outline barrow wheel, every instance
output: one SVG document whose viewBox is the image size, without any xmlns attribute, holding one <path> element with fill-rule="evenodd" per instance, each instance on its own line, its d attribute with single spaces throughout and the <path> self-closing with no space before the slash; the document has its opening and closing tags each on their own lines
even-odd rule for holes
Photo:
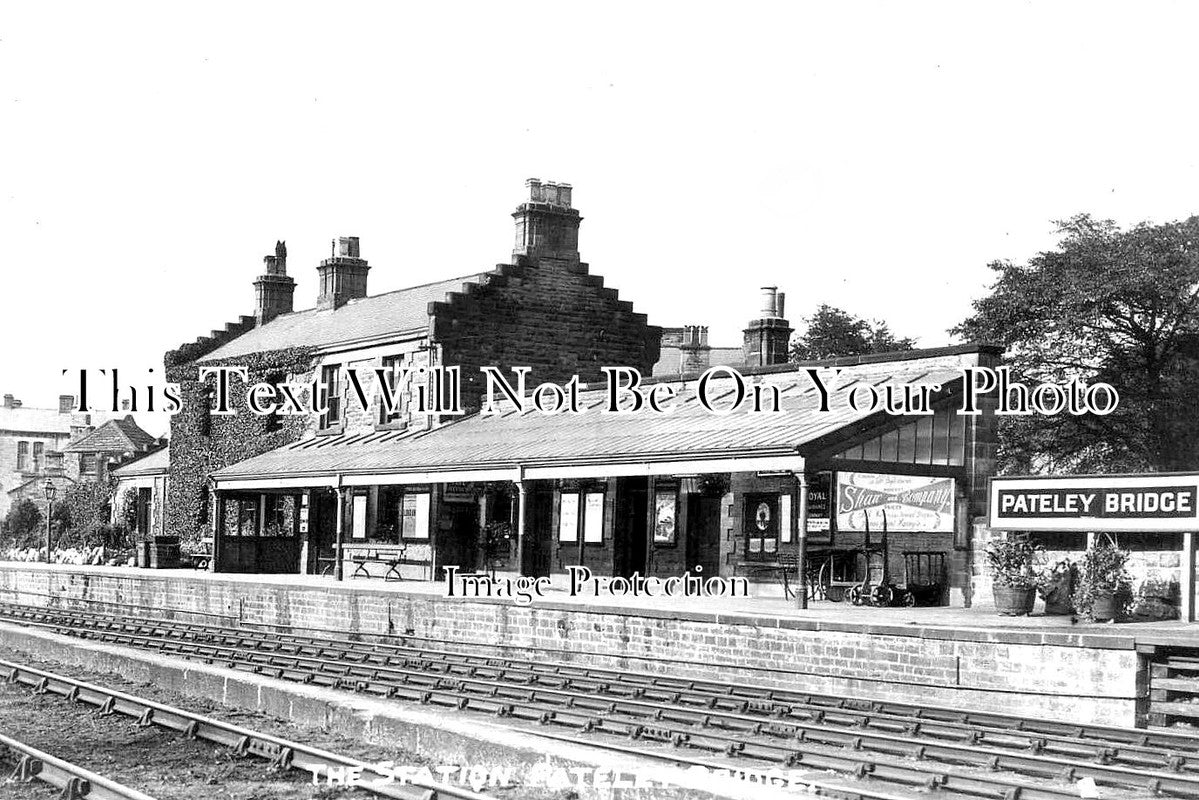
<svg viewBox="0 0 1199 800">
<path fill-rule="evenodd" d="M 909 607 L 915 607 L 917 604 L 916 594 L 910 591 L 905 591 L 902 595 L 902 605 Z"/>
<path fill-rule="evenodd" d="M 872 589 L 870 595 L 870 601 L 872 605 L 883 607 L 892 605 L 894 598 L 894 592 L 891 586 L 887 584 L 880 584 Z"/>
<path fill-rule="evenodd" d="M 850 603 L 856 606 L 862 605 L 863 601 L 863 594 L 860 586 L 854 586 L 847 589 L 846 596 Z"/>
</svg>

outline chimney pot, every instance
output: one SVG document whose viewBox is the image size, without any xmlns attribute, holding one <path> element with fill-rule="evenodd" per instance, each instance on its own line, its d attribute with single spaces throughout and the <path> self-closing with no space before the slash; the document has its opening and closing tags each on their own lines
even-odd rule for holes
<svg viewBox="0 0 1199 800">
<path fill-rule="evenodd" d="M 768 286 L 761 289 L 762 295 L 762 305 L 760 314 L 761 318 L 774 318 L 780 316 L 777 301 L 777 286 Z"/>
<path fill-rule="evenodd" d="M 4 404 L 4 408 L 15 408 L 17 403 L 13 394 L 6 394 L 3 396 Z"/>
<path fill-rule="evenodd" d="M 59 414 L 69 414 L 74 410 L 75 400 L 74 395 L 59 395 Z"/>
</svg>

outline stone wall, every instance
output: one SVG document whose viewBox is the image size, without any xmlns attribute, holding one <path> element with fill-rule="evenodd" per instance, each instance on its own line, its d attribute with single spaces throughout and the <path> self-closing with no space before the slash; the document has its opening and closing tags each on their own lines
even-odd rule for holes
<svg viewBox="0 0 1199 800">
<path fill-rule="evenodd" d="M 510 654 L 528 654 L 533 647 L 543 657 L 622 669 L 747 683 L 788 689 L 985 710 L 1089 723 L 1132 725 L 1136 720 L 1143 671 L 1131 637 L 987 629 L 900 626 L 778 618 L 764 615 L 673 612 L 551 603 L 522 607 L 505 602 L 472 601 L 359 587 L 291 585 L 275 582 L 147 575 L 110 569 L 60 568 L 53 572 L 33 566 L 0 565 L 0 600 L 157 615 L 168 609 L 188 614 L 191 620 L 227 624 L 242 623 L 378 635 L 407 634 L 444 641 L 504 646 Z"/>
<path fill-rule="evenodd" d="M 468 406 L 475 406 L 484 388 L 480 367 L 498 366 L 515 386 L 515 376 L 507 370 L 515 366 L 531 366 L 529 390 L 546 381 L 563 381 L 577 374 L 584 381 L 600 379 L 603 366 L 627 366 L 637 368 L 647 377 L 658 358 L 661 329 L 647 324 L 645 315 L 633 311 L 632 303 L 620 299 L 616 290 L 603 286 L 603 278 L 589 273 L 587 265 L 563 259 L 518 257 L 516 265 L 499 265 L 498 274 L 462 293 L 451 294 L 447 302 L 430 304 L 434 319 L 432 340 L 442 346 L 442 362 L 463 367 L 463 396 Z"/>
</svg>

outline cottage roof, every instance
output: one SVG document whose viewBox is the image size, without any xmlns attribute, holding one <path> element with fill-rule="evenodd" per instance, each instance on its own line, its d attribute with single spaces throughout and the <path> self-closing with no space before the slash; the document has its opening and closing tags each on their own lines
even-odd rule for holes
<svg viewBox="0 0 1199 800">
<path fill-rule="evenodd" d="M 132 415 L 109 420 L 92 431 L 82 435 L 64 448 L 65 452 L 117 453 L 142 451 L 157 442 L 156 438 L 139 427 Z"/>
<path fill-rule="evenodd" d="M 169 447 L 163 447 L 137 459 L 126 463 L 110 472 L 114 477 L 121 478 L 152 475 L 166 475 L 169 470 Z"/>
<path fill-rule="evenodd" d="M 23 407 L 10 408 L 0 406 L 0 431 L 54 434 L 70 434 L 73 422 L 79 424 L 80 417 L 69 413 L 61 413 L 56 409 L 29 408 Z"/>
</svg>

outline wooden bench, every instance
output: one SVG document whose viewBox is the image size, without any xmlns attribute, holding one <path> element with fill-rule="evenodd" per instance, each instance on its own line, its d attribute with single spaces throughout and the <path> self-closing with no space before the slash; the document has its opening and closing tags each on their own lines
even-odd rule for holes
<svg viewBox="0 0 1199 800">
<path fill-rule="evenodd" d="M 398 567 L 409 562 L 405 558 L 406 546 L 402 545 L 397 548 L 377 549 L 356 549 L 351 552 L 350 559 L 356 566 L 350 578 L 364 577 L 368 578 L 373 577 L 366 565 L 372 563 L 381 563 L 388 567 L 382 577 L 386 581 L 394 580 L 402 581 L 403 577 Z"/>
</svg>

